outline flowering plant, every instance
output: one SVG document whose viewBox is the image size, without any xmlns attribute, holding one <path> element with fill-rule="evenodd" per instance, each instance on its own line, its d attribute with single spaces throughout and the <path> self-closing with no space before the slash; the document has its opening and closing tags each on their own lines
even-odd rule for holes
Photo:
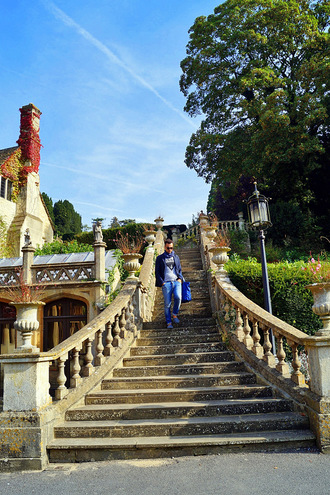
<svg viewBox="0 0 330 495">
<path fill-rule="evenodd" d="M 230 245 L 230 238 L 226 230 L 219 230 L 216 236 L 213 241 L 217 247 L 229 247 Z"/>
<path fill-rule="evenodd" d="M 23 278 L 23 271 L 21 267 L 18 271 L 18 281 L 19 281 L 18 285 L 7 287 L 6 290 L 9 295 L 12 302 L 17 303 L 37 302 L 41 300 L 42 295 L 45 289 L 45 285 L 39 285 L 33 286 L 26 284 Z"/>
<path fill-rule="evenodd" d="M 121 250 L 123 254 L 135 253 L 139 253 L 141 249 L 145 242 L 141 235 L 137 234 L 134 236 L 130 236 L 127 232 L 124 236 L 121 231 L 119 232 L 114 240 L 112 241 L 116 243 L 117 248 Z"/>
<path fill-rule="evenodd" d="M 145 232 L 153 232 L 155 231 L 155 227 L 153 225 L 149 224 L 145 224 L 143 225 L 144 231 Z"/>
<path fill-rule="evenodd" d="M 210 215 L 209 213 L 210 224 L 212 227 L 217 228 L 218 226 L 218 220 L 217 216 L 213 213 L 211 213 Z"/>
<path fill-rule="evenodd" d="M 302 267 L 302 270 L 309 272 L 313 281 L 318 283 L 323 282 L 330 282 L 330 263 L 327 261 L 321 262 L 318 256 L 317 262 L 312 256 L 308 261 L 307 266 Z"/>
</svg>

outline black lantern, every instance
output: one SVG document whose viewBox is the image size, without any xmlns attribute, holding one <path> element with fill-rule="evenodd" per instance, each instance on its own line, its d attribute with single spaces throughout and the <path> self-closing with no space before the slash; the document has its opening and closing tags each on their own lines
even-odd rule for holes
<svg viewBox="0 0 330 495">
<path fill-rule="evenodd" d="M 258 229 L 259 231 L 260 248 L 261 254 L 262 275 L 264 292 L 264 304 L 267 311 L 272 314 L 272 309 L 268 274 L 265 247 L 265 235 L 264 230 L 271 226 L 270 216 L 268 204 L 268 199 L 257 190 L 257 183 L 254 181 L 255 190 L 251 197 L 247 201 L 249 221 L 250 225 Z M 275 340 L 272 332 L 270 329 L 270 337 L 274 353 L 275 355 Z"/>
<path fill-rule="evenodd" d="M 266 229 L 272 225 L 270 218 L 269 208 L 268 203 L 268 199 L 257 190 L 257 184 L 258 183 L 254 182 L 255 187 L 255 191 L 247 201 L 248 210 L 249 222 L 252 227 L 256 227 L 258 230 L 262 230 Z"/>
</svg>

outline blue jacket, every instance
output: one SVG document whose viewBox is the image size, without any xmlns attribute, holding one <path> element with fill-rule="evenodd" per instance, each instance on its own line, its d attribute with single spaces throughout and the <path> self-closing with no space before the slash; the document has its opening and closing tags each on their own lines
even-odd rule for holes
<svg viewBox="0 0 330 495">
<path fill-rule="evenodd" d="M 156 281 L 156 285 L 157 287 L 161 287 L 164 283 L 165 263 L 165 256 L 166 252 L 165 252 L 161 255 L 157 256 L 156 260 L 155 269 Z M 181 266 L 179 257 L 175 253 L 173 250 L 172 254 L 174 258 L 174 264 L 177 276 L 182 280 L 183 280 L 183 278 Z"/>
</svg>

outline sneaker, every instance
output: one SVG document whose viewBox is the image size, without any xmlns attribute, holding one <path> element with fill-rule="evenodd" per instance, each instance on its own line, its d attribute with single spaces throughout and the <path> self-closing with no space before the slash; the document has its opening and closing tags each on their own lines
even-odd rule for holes
<svg viewBox="0 0 330 495">
<path fill-rule="evenodd" d="M 167 329 L 173 329 L 173 326 L 171 322 L 167 324 Z"/>
<path fill-rule="evenodd" d="M 179 318 L 177 316 L 173 316 L 173 321 L 175 324 L 179 324 L 180 322 Z"/>
</svg>

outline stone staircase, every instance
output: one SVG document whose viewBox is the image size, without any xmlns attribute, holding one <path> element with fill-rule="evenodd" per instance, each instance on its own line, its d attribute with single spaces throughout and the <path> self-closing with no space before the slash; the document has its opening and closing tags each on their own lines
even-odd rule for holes
<svg viewBox="0 0 330 495">
<path fill-rule="evenodd" d="M 157 294 L 153 322 L 145 324 L 135 347 L 131 349 L 130 356 L 124 359 L 123 366 L 114 370 L 111 376 L 104 380 L 99 388 L 86 396 L 84 404 L 67 411 L 65 421 L 55 428 L 54 439 L 48 446 L 49 462 L 74 462 L 98 460 L 144 458 L 220 453 L 224 452 L 277 450 L 314 446 L 315 436 L 310 432 L 307 416 L 294 411 L 293 401 L 277 396 L 271 387 L 257 383 L 255 375 L 247 371 L 243 362 L 235 360 L 233 353 L 226 348 L 211 317 L 211 311 L 206 275 L 202 268 L 199 251 L 193 248 L 188 250 L 177 251 L 181 259 L 184 275 L 191 283 L 193 302 L 181 305 L 179 326 L 170 331 L 165 328 L 161 289 Z"/>
</svg>

